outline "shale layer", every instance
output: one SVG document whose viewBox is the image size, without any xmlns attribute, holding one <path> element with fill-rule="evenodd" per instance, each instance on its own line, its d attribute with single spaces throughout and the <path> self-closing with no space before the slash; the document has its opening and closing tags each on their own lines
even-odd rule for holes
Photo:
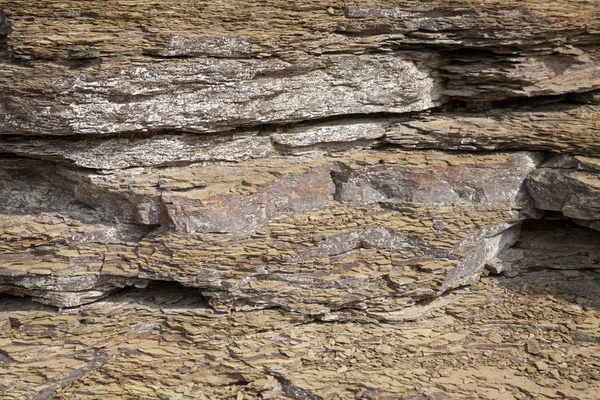
<svg viewBox="0 0 600 400">
<path fill-rule="evenodd" d="M 598 394 L 600 361 L 598 264 L 600 255 L 600 7 L 595 1 L 356 1 L 341 3 L 302 1 L 219 2 L 110 0 L 105 2 L 0 0 L 0 294 L 0 388 L 3 398 L 173 398 L 226 399 L 552 398 L 593 399 Z"/>
</svg>

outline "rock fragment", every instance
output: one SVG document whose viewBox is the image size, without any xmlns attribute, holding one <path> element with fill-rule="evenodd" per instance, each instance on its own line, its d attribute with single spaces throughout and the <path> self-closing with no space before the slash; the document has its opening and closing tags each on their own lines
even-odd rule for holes
<svg viewBox="0 0 600 400">
<path fill-rule="evenodd" d="M 527 352 L 534 355 L 538 355 L 542 352 L 541 348 L 539 344 L 536 340 L 531 339 L 526 341 L 526 348 Z"/>
</svg>

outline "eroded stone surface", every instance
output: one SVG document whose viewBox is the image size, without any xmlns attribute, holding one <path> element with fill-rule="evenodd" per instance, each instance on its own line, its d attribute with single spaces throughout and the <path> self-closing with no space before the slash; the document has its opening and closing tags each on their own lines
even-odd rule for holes
<svg viewBox="0 0 600 400">
<path fill-rule="evenodd" d="M 419 111 L 441 105 L 441 85 L 429 68 L 420 66 L 408 57 L 399 53 L 392 55 L 367 55 L 363 56 L 333 55 L 296 65 L 278 60 L 195 60 L 186 62 L 165 60 L 161 65 L 143 65 L 127 67 L 104 67 L 98 72 L 65 70 L 62 74 L 41 70 L 37 74 L 56 73 L 54 78 L 44 78 L 43 89 L 53 101 L 37 97 L 24 102 L 19 93 L 4 93 L 2 100 L 0 133 L 23 132 L 42 134 L 95 134 L 172 129 L 201 132 L 222 131 L 235 126 L 244 126 L 268 123 L 287 123 L 346 114 Z M 31 85 L 40 84 L 30 80 Z"/>
<path fill-rule="evenodd" d="M 89 300 L 85 290 L 109 292 L 133 279 L 177 281 L 185 285 L 201 288 L 214 306 L 223 310 L 242 307 L 279 307 L 335 319 L 337 309 L 350 309 L 350 315 L 395 319 L 393 313 L 449 288 L 477 280 L 485 262 L 517 239 L 519 223 L 531 212 L 532 201 L 524 190 L 524 181 L 542 159 L 535 153 L 498 154 L 477 156 L 436 153 L 374 152 L 327 159 L 307 156 L 294 159 L 294 163 L 276 159 L 247 162 L 245 170 L 229 166 L 195 166 L 150 170 L 124 170 L 111 175 L 74 171 L 54 170 L 66 189 L 41 190 L 37 195 L 38 201 L 51 200 L 56 207 L 61 197 L 66 209 L 89 205 L 87 220 L 75 212 L 70 215 L 47 207 L 43 218 L 33 221 L 25 216 L 5 216 L 4 240 L 7 244 L 2 275 L 15 293 L 20 285 L 31 296 L 32 280 L 53 292 L 47 296 L 35 294 L 40 300 L 64 306 Z M 164 228 L 142 238 L 132 233 L 119 239 L 116 229 L 123 223 L 164 224 Z M 69 291 L 55 276 L 69 283 L 74 273 L 82 282 L 76 291 Z M 35 179 L 26 192 L 34 196 Z M 30 213 L 44 208 L 28 204 Z M 56 300 L 57 292 L 64 292 L 64 301 Z M 100 276 L 102 284 L 89 286 Z M 25 210 L 20 202 L 13 206 Z M 10 185 L 4 191 L 14 193 Z M 19 238 L 28 237 L 26 244 Z"/>
<path fill-rule="evenodd" d="M 594 221 L 600 219 L 600 177 L 597 159 L 582 157 L 559 156 L 551 159 L 527 179 L 526 183 L 529 193 L 531 193 L 538 208 L 562 212 L 565 216 L 576 219 Z"/>
<path fill-rule="evenodd" d="M 373 399 L 395 397 L 515 399 L 559 397 L 558 391 L 571 398 L 594 399 L 598 390 L 598 277 L 590 272 L 537 272 L 513 278 L 485 278 L 475 286 L 458 290 L 430 309 L 428 319 L 400 324 L 312 323 L 303 315 L 272 310 L 215 314 L 194 289 L 166 287 L 122 294 L 78 309 L 60 312 L 17 298 L 3 298 L 1 315 L 3 375 L 0 379 L 4 397 L 18 399 L 28 396 L 67 398 L 90 398 L 94 396 L 148 398 L 291 398 L 339 399 L 358 398 Z M 529 342 L 535 342 L 540 350 L 536 355 L 527 351 Z"/>
<path fill-rule="evenodd" d="M 595 104 L 577 105 L 556 104 L 554 105 L 526 106 L 522 108 L 501 108 L 478 113 L 441 113 L 412 120 L 395 122 L 387 129 L 386 142 L 406 148 L 422 149 L 433 148 L 468 151 L 479 150 L 487 151 L 511 149 L 524 149 L 594 155 L 598 154 L 598 146 L 600 136 L 599 113 L 600 108 Z"/>
<path fill-rule="evenodd" d="M 361 0 L 341 4 L 313 1 L 138 2 L 117 0 L 108 2 L 3 0 L 0 11 L 0 292 L 31 297 L 36 303 L 3 295 L 0 299 L 0 398 L 182 398 L 289 399 L 595 398 L 598 391 L 598 287 L 599 173 L 600 8 L 594 1 L 397 1 Z"/>
</svg>

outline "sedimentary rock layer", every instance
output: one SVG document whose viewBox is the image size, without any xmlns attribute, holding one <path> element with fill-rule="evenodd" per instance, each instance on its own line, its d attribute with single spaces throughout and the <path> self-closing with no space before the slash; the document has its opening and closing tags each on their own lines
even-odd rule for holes
<svg viewBox="0 0 600 400">
<path fill-rule="evenodd" d="M 0 294 L 0 371 L 0 389 L 6 398 L 264 398 L 317 399 L 456 398 L 593 398 L 598 391 L 597 280 L 600 209 L 600 9 L 594 1 L 352 1 L 343 3 L 312 1 L 158 1 L 114 0 L 103 2 L 1 0 L 0 5 Z M 51 308 L 9 295 L 26 296 Z"/>
<path fill-rule="evenodd" d="M 96 303 L 61 312 L 20 298 L 1 298 L 0 320 L 3 372 L 0 381 L 3 398 L 54 398 L 84 399 L 97 397 L 210 399 L 216 398 L 259 399 L 391 398 L 400 395 L 409 398 L 481 398 L 488 399 L 551 398 L 562 397 L 593 400 L 600 388 L 598 370 L 598 297 L 600 293 L 597 274 L 589 271 L 524 271 L 512 278 L 485 278 L 475 286 L 460 289 L 421 308 L 427 310 L 428 319 L 398 324 L 314 323 L 304 315 L 275 310 L 218 314 L 204 303 L 196 290 L 167 285 L 121 293 Z"/>
<path fill-rule="evenodd" d="M 486 261 L 516 240 L 520 221 L 532 212 L 532 201 L 524 189 L 524 180 L 542 160 L 536 153 L 501 154 L 476 157 L 441 153 L 365 152 L 352 156 L 329 158 L 305 156 L 289 160 L 275 158 L 236 165 L 192 165 L 185 167 L 117 171 L 110 175 L 78 171 L 38 163 L 38 171 L 17 185 L 3 184 L 9 208 L 4 213 L 4 282 L 18 292 L 21 287 L 25 292 L 52 304 L 72 306 L 136 281 L 165 280 L 201 288 L 217 307 L 274 306 L 320 314 L 343 308 L 395 311 L 447 289 L 476 280 Z M 16 161 L 4 170 L 8 183 L 32 168 L 28 160 L 18 168 Z M 36 218 L 9 214 L 14 210 L 38 212 L 45 203 L 55 205 Z M 60 188 L 47 183 L 60 182 Z"/>
</svg>

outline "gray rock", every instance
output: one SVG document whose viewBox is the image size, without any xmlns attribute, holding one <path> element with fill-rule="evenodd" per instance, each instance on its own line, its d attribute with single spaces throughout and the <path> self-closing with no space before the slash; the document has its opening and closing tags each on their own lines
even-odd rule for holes
<svg viewBox="0 0 600 400">
<path fill-rule="evenodd" d="M 57 77 L 43 89 L 54 100 L 50 105 L 43 97 L 22 104 L 11 93 L 4 94 L 0 103 L 0 133 L 23 132 L 42 134 L 106 134 L 124 132 L 153 132 L 166 129 L 201 132 L 223 131 L 235 126 L 248 126 L 270 123 L 290 123 L 346 114 L 420 111 L 442 104 L 441 83 L 430 69 L 398 52 L 392 55 L 351 56 L 347 55 L 328 56 L 299 65 L 273 60 L 254 60 L 240 61 L 220 59 L 188 62 L 166 61 L 159 66 L 149 65 L 121 68 L 100 73 L 74 72 Z M 18 109 L 18 114 L 10 110 Z"/>
</svg>

